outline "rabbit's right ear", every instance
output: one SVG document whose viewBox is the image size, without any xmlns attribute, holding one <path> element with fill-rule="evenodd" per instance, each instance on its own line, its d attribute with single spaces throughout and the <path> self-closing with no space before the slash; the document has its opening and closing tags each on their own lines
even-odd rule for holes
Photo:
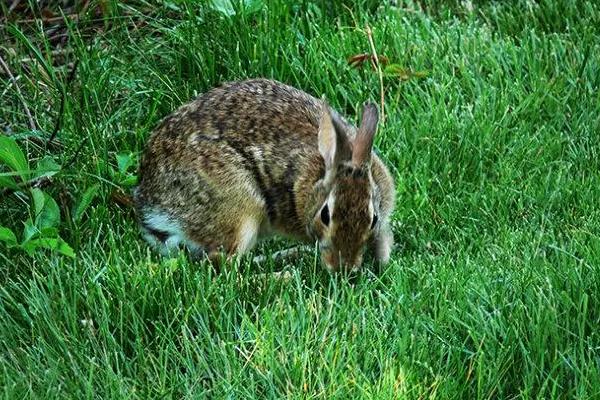
<svg viewBox="0 0 600 400">
<path fill-rule="evenodd" d="M 319 124 L 318 137 L 318 144 L 319 150 L 324 160 L 326 172 L 324 181 L 331 182 L 339 164 L 347 154 L 349 146 L 347 137 L 343 131 L 336 129 L 327 103 L 323 99 L 322 104 L 322 110 Z"/>
<path fill-rule="evenodd" d="M 363 109 L 361 124 L 353 141 L 352 164 L 356 167 L 360 167 L 364 165 L 370 165 L 371 156 L 374 138 L 377 128 L 379 117 L 377 106 L 373 103 L 365 103 Z"/>
</svg>

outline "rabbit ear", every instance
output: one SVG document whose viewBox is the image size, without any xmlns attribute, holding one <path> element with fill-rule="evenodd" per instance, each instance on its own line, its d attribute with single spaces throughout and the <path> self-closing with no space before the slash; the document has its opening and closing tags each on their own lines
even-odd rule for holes
<svg viewBox="0 0 600 400">
<path fill-rule="evenodd" d="M 376 134 L 379 115 L 377 107 L 374 103 L 364 103 L 361 124 L 353 141 L 352 164 L 356 167 L 360 167 L 366 165 L 370 165 L 372 147 L 375 134 Z"/>
<path fill-rule="evenodd" d="M 322 111 L 319 124 L 318 139 L 318 144 L 319 150 L 325 162 L 326 173 L 325 180 L 327 181 L 335 176 L 335 172 L 340 162 L 350 160 L 350 149 L 351 147 L 346 135 L 341 127 L 333 118 L 331 112 L 327 104 L 323 99 L 322 106 Z"/>
<path fill-rule="evenodd" d="M 325 101 L 322 102 L 322 110 L 319 124 L 318 141 L 319 150 L 325 162 L 325 165 L 327 172 L 335 166 L 336 158 L 337 142 L 336 131 L 327 105 Z"/>
</svg>

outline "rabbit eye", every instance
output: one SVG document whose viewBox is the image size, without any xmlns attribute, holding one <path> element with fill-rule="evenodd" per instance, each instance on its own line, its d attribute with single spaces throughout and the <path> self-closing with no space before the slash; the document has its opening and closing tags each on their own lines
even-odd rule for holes
<svg viewBox="0 0 600 400">
<path fill-rule="evenodd" d="M 378 220 L 378 216 L 375 214 L 374 214 L 371 226 L 371 229 L 375 229 L 373 228 L 375 227 Z"/>
<path fill-rule="evenodd" d="M 321 211 L 320 215 L 322 223 L 327 226 L 328 226 L 330 221 L 330 217 L 329 213 L 328 206 L 329 205 L 325 204 Z"/>
</svg>

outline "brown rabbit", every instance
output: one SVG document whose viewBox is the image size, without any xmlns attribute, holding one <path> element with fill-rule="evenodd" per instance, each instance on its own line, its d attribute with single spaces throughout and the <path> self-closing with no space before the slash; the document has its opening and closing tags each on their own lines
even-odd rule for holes
<svg viewBox="0 0 600 400">
<path fill-rule="evenodd" d="M 359 129 L 349 124 L 324 102 L 294 88 L 272 80 L 256 79 L 225 84 L 202 95 L 165 118 L 151 135 L 141 163 L 135 201 L 145 239 L 165 253 L 185 245 L 191 252 L 213 257 L 224 251 L 227 255 L 240 254 L 252 248 L 259 239 L 275 233 L 309 242 L 318 241 L 323 262 L 329 270 L 356 269 L 360 266 L 365 245 L 371 246 L 378 262 L 388 262 L 393 240 L 389 222 L 394 204 L 394 185 L 390 174 L 378 156 L 372 152 L 373 139 L 377 129 L 378 113 L 375 104 L 365 104 Z"/>
</svg>

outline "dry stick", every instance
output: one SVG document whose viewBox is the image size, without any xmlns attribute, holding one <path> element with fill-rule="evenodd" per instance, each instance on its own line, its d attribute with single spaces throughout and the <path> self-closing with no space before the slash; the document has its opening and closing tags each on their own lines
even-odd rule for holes
<svg viewBox="0 0 600 400">
<path fill-rule="evenodd" d="M 384 125 L 385 123 L 385 116 L 384 101 L 385 97 L 384 90 L 383 75 L 376 50 L 374 44 L 372 32 L 370 27 L 366 24 L 366 31 L 371 49 L 374 57 L 377 68 L 380 85 L 381 117 L 381 124 Z"/>
<path fill-rule="evenodd" d="M 8 13 L 6 14 L 9 14 L 19 5 L 20 1 L 21 0 L 14 0 L 8 10 Z"/>
<path fill-rule="evenodd" d="M 63 90 L 60 103 L 59 110 L 53 131 L 47 143 L 48 147 L 52 143 L 56 136 L 61 126 L 64 111 L 64 107 L 66 94 L 66 90 L 63 85 Z M 76 60 L 70 73 L 67 78 L 66 85 L 70 85 L 75 75 L 79 62 L 79 60 Z"/>
<path fill-rule="evenodd" d="M 0 55 L 0 64 L 5 71 L 8 75 L 10 80 L 12 81 L 16 89 L 19 98 L 23 105 L 24 109 L 29 121 L 29 125 L 31 130 L 37 130 L 35 122 L 31 114 L 24 98 L 17 82 L 15 78 L 7 65 L 2 57 Z"/>
<path fill-rule="evenodd" d="M 14 193 L 18 191 L 22 191 L 34 187 L 40 188 L 49 185 L 52 181 L 50 177 L 45 176 L 43 177 L 28 181 L 24 183 L 16 188 L 6 188 L 0 192 L 0 198 Z M 75 151 L 73 155 L 62 167 L 63 170 L 70 168 L 78 158 L 79 154 L 88 139 L 87 137 L 82 139 Z M 50 139 L 46 142 L 47 146 L 50 145 L 59 128 L 60 119 L 62 118 L 64 103 L 64 94 L 61 103 L 61 109 L 55 127 L 55 129 Z M 77 60 L 74 65 L 68 78 L 68 82 L 70 83 L 74 77 L 79 61 Z"/>
<path fill-rule="evenodd" d="M 62 22 L 66 18 L 76 21 L 78 21 L 80 17 L 79 14 L 67 14 L 69 15 L 52 17 L 44 18 L 45 17 L 40 18 L 36 18 L 24 19 L 17 21 L 17 23 L 35 23 L 39 21 L 41 21 L 45 23 L 49 23 Z"/>
</svg>

